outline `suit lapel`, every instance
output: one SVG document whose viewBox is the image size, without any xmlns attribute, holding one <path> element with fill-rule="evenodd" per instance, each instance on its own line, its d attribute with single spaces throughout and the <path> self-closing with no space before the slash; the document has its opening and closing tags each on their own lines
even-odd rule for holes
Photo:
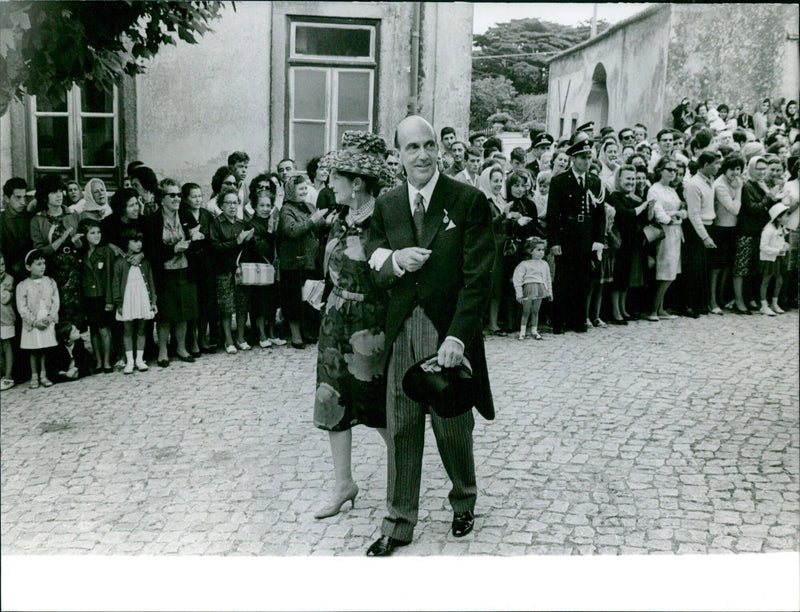
<svg viewBox="0 0 800 612">
<path fill-rule="evenodd" d="M 415 246 L 415 241 L 413 227 L 413 221 L 408 200 L 408 188 L 405 182 L 402 187 L 398 189 L 396 195 L 386 210 L 391 213 L 387 217 L 385 230 L 392 246 L 403 248 L 411 246 Z"/>
<path fill-rule="evenodd" d="M 428 248 L 443 224 L 445 204 L 449 201 L 450 187 L 448 182 L 448 178 L 440 174 L 439 179 L 433 193 L 427 210 L 425 216 L 421 242 L 419 246 L 423 248 Z"/>
</svg>

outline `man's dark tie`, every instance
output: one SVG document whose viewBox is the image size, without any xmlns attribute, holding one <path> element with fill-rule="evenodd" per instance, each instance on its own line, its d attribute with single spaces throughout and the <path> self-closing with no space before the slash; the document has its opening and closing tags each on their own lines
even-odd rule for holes
<svg viewBox="0 0 800 612">
<path fill-rule="evenodd" d="M 584 179 L 583 175 L 579 175 L 578 178 L 578 182 L 581 189 L 585 188 L 584 187 Z"/>
<path fill-rule="evenodd" d="M 417 193 L 414 201 L 413 218 L 415 233 L 415 238 L 417 245 L 420 245 L 422 236 L 425 212 L 423 197 L 421 193 Z"/>
</svg>

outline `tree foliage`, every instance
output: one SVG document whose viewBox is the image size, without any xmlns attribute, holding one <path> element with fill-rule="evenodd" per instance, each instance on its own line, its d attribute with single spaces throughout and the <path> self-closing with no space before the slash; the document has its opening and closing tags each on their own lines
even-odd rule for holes
<svg viewBox="0 0 800 612">
<path fill-rule="evenodd" d="M 153 57 L 164 44 L 176 44 L 179 39 L 194 45 L 198 38 L 210 30 L 210 23 L 219 16 L 224 3 L 217 1 L 167 2 L 148 2 L 126 0 L 110 2 L 81 1 L 45 2 L 0 2 L 0 115 L 5 112 L 12 98 L 27 93 L 56 101 L 74 83 L 81 84 L 89 80 L 106 91 L 125 73 L 131 75 L 145 72 L 147 60 Z"/>
<path fill-rule="evenodd" d="M 547 93 L 548 84 L 547 59 L 556 54 L 590 38 L 590 24 L 585 22 L 573 27 L 545 21 L 536 18 L 524 18 L 498 24 L 484 34 L 473 36 L 473 93 L 477 83 L 482 83 L 471 101 L 471 125 L 483 127 L 486 118 L 485 109 L 487 105 L 492 108 L 491 112 L 498 110 L 511 110 L 522 123 L 543 117 L 526 116 L 519 111 L 531 112 L 542 107 L 540 102 L 532 103 L 530 98 L 509 103 L 505 98 L 493 100 L 486 98 L 491 91 L 487 92 L 485 84 L 501 78 L 508 82 L 519 96 L 541 95 Z M 598 34 L 608 28 L 609 24 L 602 20 L 598 22 Z M 511 57 L 492 57 L 504 54 Z M 507 92 L 498 90 L 498 94 Z"/>
<path fill-rule="evenodd" d="M 471 129 L 484 127 L 489 116 L 498 112 L 509 112 L 514 110 L 514 99 L 517 93 L 512 83 L 503 76 L 473 80 L 471 92 L 470 119 L 470 125 Z"/>
</svg>

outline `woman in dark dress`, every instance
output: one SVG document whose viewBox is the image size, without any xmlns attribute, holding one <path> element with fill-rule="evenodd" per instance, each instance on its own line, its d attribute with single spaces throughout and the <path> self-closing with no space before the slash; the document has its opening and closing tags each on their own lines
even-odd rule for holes
<svg viewBox="0 0 800 612">
<path fill-rule="evenodd" d="M 171 179 L 163 179 L 160 186 L 161 206 L 157 211 L 143 220 L 144 250 L 153 270 L 158 306 L 157 320 L 158 330 L 158 366 L 165 367 L 169 366 L 168 343 L 171 325 L 174 324 L 177 356 L 183 361 L 194 362 L 194 357 L 185 349 L 187 323 L 197 318 L 197 289 L 191 269 L 193 255 L 196 247 L 190 251 L 194 240 L 201 240 L 199 224 L 192 215 L 180 211 L 181 192 L 177 182 Z"/>
<path fill-rule="evenodd" d="M 331 184 L 337 203 L 348 207 L 334 220 L 325 252 L 325 270 L 327 283 L 332 287 L 322 317 L 318 344 L 317 387 L 314 410 L 314 424 L 329 433 L 336 484 L 329 503 L 313 515 L 319 519 L 335 515 L 348 500 L 353 504 L 359 489 L 353 479 L 351 470 L 352 426 L 362 424 L 376 428 L 387 443 L 386 430 L 384 359 L 384 321 L 387 295 L 374 285 L 365 253 L 375 198 L 381 182 L 391 180 L 383 156 L 386 144 L 378 136 L 364 132 L 346 132 L 343 138 L 343 150 L 328 155 L 322 160 L 331 170 Z"/>
<path fill-rule="evenodd" d="M 122 244 L 121 233 L 128 227 L 133 227 L 141 229 L 140 204 L 136 191 L 129 188 L 124 188 L 117 191 L 111 199 L 110 205 L 112 213 L 100 222 L 103 244 L 108 244 L 117 257 L 125 256 L 127 245 Z"/>
<path fill-rule="evenodd" d="M 198 223 L 200 232 L 197 239 L 193 241 L 192 273 L 197 289 L 197 302 L 198 308 L 197 319 L 189 323 L 187 330 L 187 340 L 189 344 L 189 351 L 195 359 L 201 353 L 214 353 L 219 336 L 218 329 L 220 325 L 216 295 L 216 279 L 213 269 L 209 235 L 211 223 L 215 216 L 204 207 L 202 188 L 198 184 L 190 182 L 181 186 L 181 212 L 185 215 L 191 215 Z M 206 333 L 210 326 L 210 340 Z"/>
<path fill-rule="evenodd" d="M 58 316 L 60 322 L 70 322 L 82 331 L 87 327 L 83 306 L 82 273 L 82 259 L 79 251 L 84 243 L 78 230 L 79 216 L 69 212 L 63 204 L 64 193 L 61 179 L 56 175 L 44 175 L 36 184 L 36 199 L 38 212 L 31 220 L 31 238 L 33 247 L 42 251 L 47 260 L 47 274 L 57 283 L 60 301 Z"/>
<path fill-rule="evenodd" d="M 608 197 L 606 202 L 616 209 L 615 224 L 621 240 L 615 254 L 613 276 L 611 284 L 612 323 L 625 326 L 631 317 L 627 310 L 626 302 L 634 258 L 641 258 L 643 254 L 643 236 L 641 228 L 646 221 L 648 203 L 643 201 L 635 194 L 636 178 L 636 169 L 631 165 L 624 165 L 617 168 L 615 175 L 615 189 Z"/>
</svg>

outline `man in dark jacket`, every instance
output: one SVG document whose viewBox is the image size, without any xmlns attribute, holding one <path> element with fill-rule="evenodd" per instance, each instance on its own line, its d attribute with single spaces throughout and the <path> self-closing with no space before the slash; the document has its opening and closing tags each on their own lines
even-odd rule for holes
<svg viewBox="0 0 800 612">
<path fill-rule="evenodd" d="M 484 195 L 477 189 L 439 173 L 436 166 L 438 150 L 433 127 L 420 116 L 410 116 L 399 123 L 396 138 L 408 181 L 380 197 L 376 202 L 367 254 L 377 283 L 390 291 L 385 333 L 389 356 L 387 371 L 387 424 L 389 439 L 387 514 L 382 525 L 382 536 L 370 546 L 367 556 L 386 556 L 411 541 L 418 514 L 426 407 L 408 398 L 402 390 L 402 378 L 411 365 L 430 354 L 437 354 L 439 367 L 457 367 L 468 357 L 476 383 L 475 406 L 487 420 L 495 417 L 483 344 L 481 320 L 490 298 L 494 243 L 489 205 Z M 442 460 L 453 485 L 449 498 L 454 514 L 451 529 L 456 538 L 471 532 L 477 492 L 472 444 L 473 416 L 470 412 L 444 419 L 431 411 L 431 423 Z"/>
</svg>

